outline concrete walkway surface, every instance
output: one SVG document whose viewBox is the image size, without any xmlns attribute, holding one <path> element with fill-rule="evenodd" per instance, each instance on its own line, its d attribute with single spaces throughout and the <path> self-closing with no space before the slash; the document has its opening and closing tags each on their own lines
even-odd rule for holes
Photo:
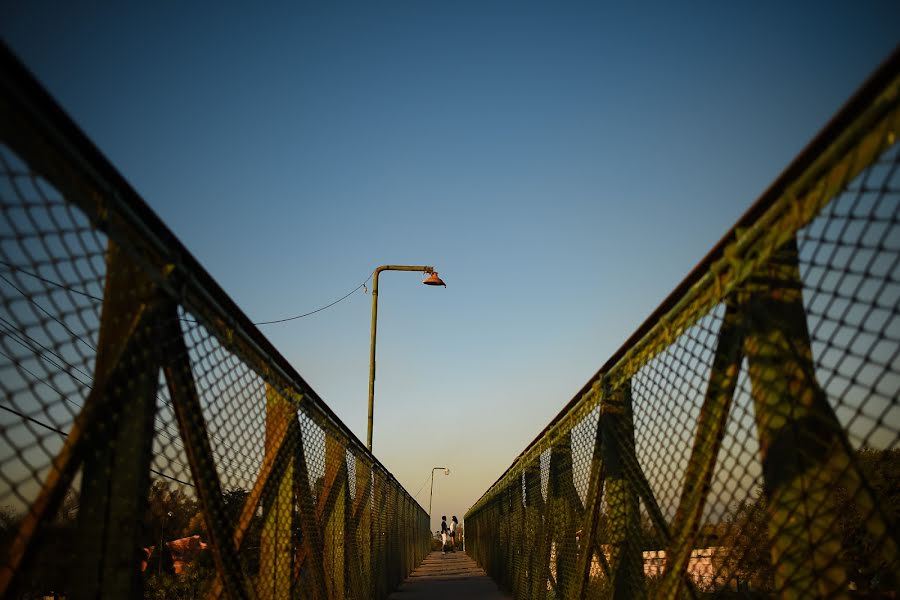
<svg viewBox="0 0 900 600">
<path fill-rule="evenodd" d="M 389 600 L 491 600 L 512 599 L 511 595 L 501 592 L 495 582 L 487 576 L 471 557 L 460 551 L 444 554 L 436 551 L 429 554 L 419 566 L 400 586 L 394 593 L 389 596 Z"/>
</svg>

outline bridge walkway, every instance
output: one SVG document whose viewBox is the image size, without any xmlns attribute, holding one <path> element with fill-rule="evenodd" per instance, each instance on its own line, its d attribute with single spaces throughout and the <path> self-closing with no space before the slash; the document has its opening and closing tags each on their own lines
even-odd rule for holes
<svg viewBox="0 0 900 600">
<path fill-rule="evenodd" d="M 413 573 L 389 596 L 389 600 L 496 600 L 511 599 L 512 596 L 500 591 L 496 583 L 466 554 L 460 551 L 444 554 L 437 551 L 430 553 Z"/>
</svg>

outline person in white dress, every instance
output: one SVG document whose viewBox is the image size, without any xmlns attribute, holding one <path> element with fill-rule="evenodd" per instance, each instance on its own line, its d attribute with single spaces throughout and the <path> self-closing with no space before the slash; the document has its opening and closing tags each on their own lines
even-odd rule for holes
<svg viewBox="0 0 900 600">
<path fill-rule="evenodd" d="M 457 544 L 457 537 L 458 521 L 456 516 L 454 515 L 451 520 L 449 527 L 450 545 L 452 553 L 454 552 Z"/>
</svg>

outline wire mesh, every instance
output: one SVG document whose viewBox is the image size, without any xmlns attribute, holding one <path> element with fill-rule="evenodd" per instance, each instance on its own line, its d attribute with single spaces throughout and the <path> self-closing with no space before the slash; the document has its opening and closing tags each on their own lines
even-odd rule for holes
<svg viewBox="0 0 900 600">
<path fill-rule="evenodd" d="M 900 591 L 900 310 L 900 127 L 898 59 L 895 54 L 666 303 L 481 497 L 466 515 L 467 549 L 494 579 L 518 598 L 693 597 L 713 595 L 805 597 L 889 597 Z"/>
<path fill-rule="evenodd" d="M 261 335 L 13 58 L 3 51 L 0 168 L 0 498 L 0 597 L 82 597 L 385 598 L 423 558 L 431 542 L 427 514 Z"/>
</svg>

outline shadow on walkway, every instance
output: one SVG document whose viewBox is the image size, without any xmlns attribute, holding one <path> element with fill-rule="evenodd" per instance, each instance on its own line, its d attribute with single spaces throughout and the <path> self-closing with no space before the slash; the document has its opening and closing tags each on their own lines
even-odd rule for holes
<svg viewBox="0 0 900 600">
<path fill-rule="evenodd" d="M 462 552 L 449 553 L 431 552 L 422 563 L 388 599 L 393 600 L 490 600 L 511 599 L 511 596 L 500 591 L 494 581 L 485 575 L 484 571 L 469 556 Z"/>
</svg>

